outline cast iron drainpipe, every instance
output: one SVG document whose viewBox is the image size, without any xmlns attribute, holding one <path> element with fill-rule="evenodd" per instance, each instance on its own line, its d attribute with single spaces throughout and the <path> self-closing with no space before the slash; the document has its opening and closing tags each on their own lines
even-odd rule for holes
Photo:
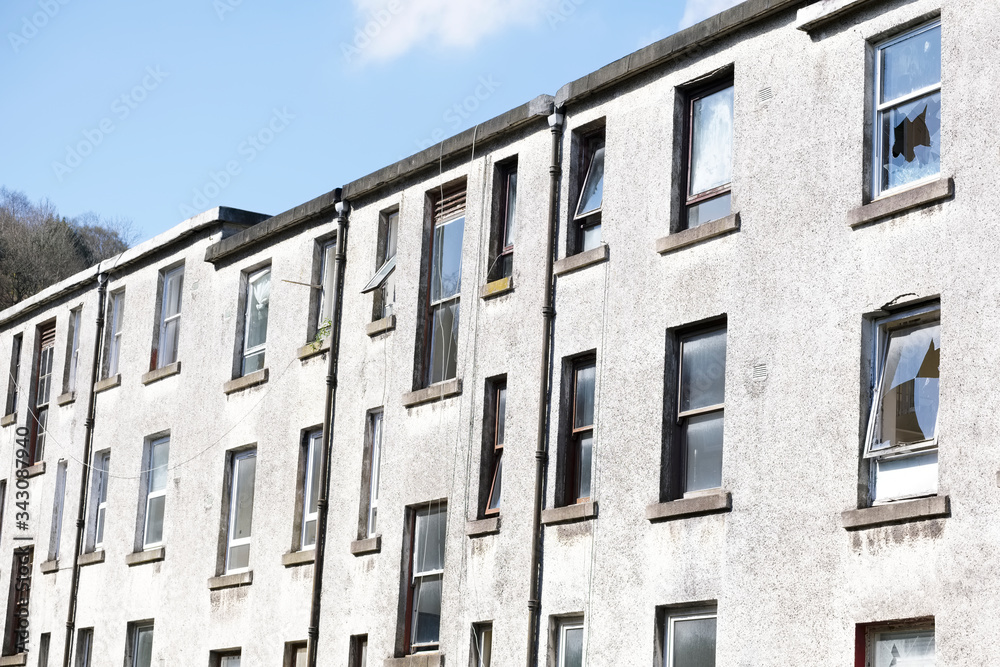
<svg viewBox="0 0 1000 667">
<path fill-rule="evenodd" d="M 317 506 L 317 533 L 314 555 L 314 567 L 307 650 L 307 667 L 317 667 L 317 644 L 319 633 L 320 609 L 328 507 L 330 450 L 335 417 L 341 314 L 342 314 L 341 279 L 346 257 L 346 232 L 349 207 L 348 201 L 336 201 L 337 221 L 336 251 L 334 266 L 325 288 L 332 300 L 331 315 L 330 349 L 327 354 L 326 392 L 319 466 L 321 475 Z"/>
<path fill-rule="evenodd" d="M 551 153 L 548 222 L 544 292 L 542 350 L 539 370 L 540 374 L 538 410 L 535 481 L 531 541 L 528 642 L 526 667 L 535 667 L 537 660 L 537 647 L 536 638 L 541 604 L 539 598 L 540 577 L 539 550 L 541 538 L 541 529 L 540 525 L 543 483 L 547 456 L 547 392 L 550 366 L 552 327 L 555 311 L 553 305 L 553 261 L 555 236 L 558 214 L 558 189 L 561 172 L 560 159 L 560 141 L 564 117 L 557 108 L 548 118 L 551 134 Z"/>
<path fill-rule="evenodd" d="M 82 550 L 88 493 L 88 474 L 90 467 L 95 419 L 96 395 L 94 386 L 98 380 L 101 347 L 105 318 L 105 300 L 107 288 L 108 274 L 102 272 L 98 277 L 98 310 L 95 335 L 93 360 L 89 387 L 88 410 L 85 422 L 85 438 L 84 463 L 81 467 L 81 481 L 75 543 L 73 554 L 69 608 L 66 625 L 66 637 L 64 646 L 63 667 L 70 667 L 70 662 L 77 606 L 80 568 L 79 563 L 79 556 Z"/>
</svg>

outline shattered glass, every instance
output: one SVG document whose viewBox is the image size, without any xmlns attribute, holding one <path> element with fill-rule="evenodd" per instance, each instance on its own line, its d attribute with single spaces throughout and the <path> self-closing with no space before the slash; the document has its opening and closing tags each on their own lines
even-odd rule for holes
<svg viewBox="0 0 1000 667">
<path fill-rule="evenodd" d="M 894 332 L 890 336 L 881 378 L 875 436 L 871 449 L 875 451 L 933 440 L 935 436 L 939 401 L 940 324 L 936 322 Z"/>
<path fill-rule="evenodd" d="M 882 176 L 882 191 L 908 184 L 940 173 L 941 135 L 941 93 L 937 92 L 887 110 L 882 115 Z"/>
<path fill-rule="evenodd" d="M 874 667 L 935 667 L 935 639 L 933 630 L 926 631 L 915 631 L 881 634 L 875 643 L 874 651 L 875 655 Z"/>
</svg>

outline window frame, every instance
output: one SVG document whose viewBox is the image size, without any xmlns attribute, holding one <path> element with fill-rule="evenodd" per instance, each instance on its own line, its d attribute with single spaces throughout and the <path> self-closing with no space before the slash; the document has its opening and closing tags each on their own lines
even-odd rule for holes
<svg viewBox="0 0 1000 667">
<path fill-rule="evenodd" d="M 589 502 L 593 496 L 593 451 L 596 444 L 597 392 L 598 373 L 596 355 L 586 354 L 572 360 L 572 378 L 568 430 L 569 434 L 566 460 L 565 495 L 566 505 L 571 505 Z M 576 426 L 578 407 L 577 402 L 580 371 L 592 366 L 594 370 L 594 388 L 592 400 L 594 407 L 593 421 L 587 426 Z M 582 440 L 589 434 L 591 438 L 590 494 L 582 497 Z"/>
<path fill-rule="evenodd" d="M 225 575 L 247 572 L 251 570 L 250 554 L 248 554 L 246 567 L 230 568 L 233 547 L 250 546 L 252 543 L 252 517 L 256 488 L 256 465 L 257 451 L 255 447 L 232 453 L 230 465 L 230 477 L 229 502 L 226 533 L 225 558 L 223 571 Z M 250 534 L 242 538 L 234 538 L 237 513 L 239 506 L 237 501 L 240 489 L 239 480 L 239 463 L 251 458 L 255 459 L 254 463 L 255 467 L 252 490 L 253 496 L 250 507 L 251 514 L 250 529 Z"/>
<path fill-rule="evenodd" d="M 91 667 L 94 632 L 94 627 L 89 628 L 80 628 L 78 631 L 76 658 L 75 663 L 76 667 Z"/>
<path fill-rule="evenodd" d="M 445 561 L 448 533 L 447 528 L 448 510 L 446 501 L 433 501 L 409 510 L 409 563 L 407 569 L 406 592 L 406 615 L 404 623 L 404 644 L 409 654 L 438 650 L 440 643 L 440 623 L 437 641 L 418 644 L 414 642 L 417 620 L 417 611 L 415 603 L 422 585 L 427 581 L 438 579 L 441 583 L 441 603 L 443 608 L 444 596 L 444 585 Z M 419 544 L 417 532 L 418 517 L 444 513 L 445 529 L 441 546 L 442 554 L 442 568 L 417 573 L 418 551 Z"/>
<path fill-rule="evenodd" d="M 695 127 L 694 111 L 696 102 L 733 87 L 733 102 L 734 124 L 732 141 L 735 137 L 735 84 L 731 67 L 721 77 L 703 85 L 694 87 L 685 92 L 683 160 L 684 174 L 682 180 L 684 189 L 681 197 L 682 211 L 679 228 L 683 230 L 695 228 L 689 224 L 689 212 L 692 208 L 732 193 L 732 164 L 730 168 L 730 180 L 726 183 L 694 195 L 691 194 L 691 183 L 693 172 L 694 131 Z M 714 220 L 709 220 L 699 224 L 705 224 Z M 732 213 L 732 207 L 730 203 L 730 216 Z"/>
<path fill-rule="evenodd" d="M 371 437 L 371 445 L 367 491 L 367 508 L 366 537 L 371 538 L 378 535 L 377 529 L 378 499 L 380 487 L 382 444 L 384 432 L 384 410 L 377 410 L 370 413 L 369 422 Z"/>
<path fill-rule="evenodd" d="M 314 488 L 313 479 L 319 461 L 316 457 L 322 445 L 322 429 L 315 429 L 305 433 L 305 455 L 304 476 L 302 488 L 301 515 L 299 530 L 299 549 L 304 551 L 314 549 L 316 545 L 315 533 L 312 543 L 307 543 L 307 526 L 309 522 L 316 522 L 318 532 L 318 508 L 314 511 L 310 511 L 312 493 L 318 493 L 318 489 Z"/>
<path fill-rule="evenodd" d="M 700 608 L 677 609 L 667 610 L 663 622 L 663 650 L 662 663 L 663 667 L 674 667 L 674 626 L 677 621 L 705 620 L 712 619 L 718 621 L 718 607 L 704 607 Z M 718 639 L 718 631 L 716 626 L 716 648 Z"/>
<path fill-rule="evenodd" d="M 575 203 L 571 215 L 573 241 L 572 254 L 578 254 L 586 251 L 585 244 L 587 232 L 599 227 L 601 237 L 595 248 L 603 244 L 603 192 L 607 174 L 606 149 L 606 127 L 602 118 L 596 126 L 585 127 L 576 131 L 579 150 L 579 157 L 576 165 L 578 177 L 577 193 L 574 199 Z M 583 204 L 583 199 L 592 178 L 597 153 L 601 153 L 602 172 L 601 176 L 602 188 L 601 204 L 594 209 L 583 213 L 580 210 Z"/>
<path fill-rule="evenodd" d="M 67 470 L 67 460 L 61 460 L 57 463 L 56 478 L 48 551 L 48 561 L 56 561 L 60 558 L 63 520 L 65 509 Z"/>
<path fill-rule="evenodd" d="M 141 543 L 143 551 L 160 547 L 165 544 L 165 500 L 169 480 L 165 478 L 163 488 L 155 490 L 152 489 L 154 470 L 152 463 L 154 459 L 154 448 L 165 445 L 167 449 L 167 462 L 163 465 L 165 477 L 169 470 L 169 459 L 170 435 L 165 435 L 148 439 L 147 454 L 145 458 L 145 495 L 142 538 Z M 161 538 L 157 541 L 148 541 L 150 520 L 151 515 L 150 510 L 151 501 L 160 497 L 164 498 L 163 505 L 163 515 L 161 519 Z"/>
<path fill-rule="evenodd" d="M 395 312 L 395 282 L 393 276 L 396 266 L 398 246 L 400 208 L 398 205 L 379 212 L 379 219 L 376 249 L 376 271 L 363 290 L 362 294 L 373 292 L 373 304 L 372 321 L 376 321 L 392 316 Z M 388 293 L 391 287 L 392 293 L 392 300 L 388 299 Z"/>
<path fill-rule="evenodd" d="M 368 634 L 350 636 L 350 648 L 349 661 L 350 667 L 367 667 Z"/>
<path fill-rule="evenodd" d="M 297 658 L 299 651 L 307 652 L 308 641 L 291 641 L 285 643 L 284 648 L 283 667 L 298 667 Z"/>
<path fill-rule="evenodd" d="M 566 635 L 569 630 L 581 630 L 581 651 L 582 663 L 586 665 L 587 630 L 584 617 L 572 617 L 557 619 L 556 630 L 557 645 L 556 648 L 556 667 L 566 667 L 566 657 L 565 653 L 566 643 Z"/>
<path fill-rule="evenodd" d="M 331 270 L 331 260 L 335 260 L 337 244 L 336 235 L 332 237 L 317 241 L 319 252 L 319 275 L 316 313 L 312 324 L 317 335 L 321 333 L 326 329 L 325 323 L 328 319 L 332 323 L 332 311 L 327 318 L 326 308 L 333 303 L 326 298 L 327 271 Z M 330 335 L 328 329 L 326 335 Z"/>
<path fill-rule="evenodd" d="M 250 311 L 253 304 L 252 292 L 254 284 L 266 276 L 271 282 L 271 266 L 267 265 L 246 274 L 246 285 L 244 295 L 244 309 L 242 346 L 242 356 L 240 366 L 240 377 L 247 375 L 247 362 L 252 357 L 261 356 L 260 370 L 266 368 L 267 331 L 269 324 L 269 311 L 271 303 L 271 297 L 269 292 L 267 307 L 268 307 L 268 316 L 264 329 L 264 338 L 263 342 L 252 347 L 248 347 L 251 322 Z"/>
<path fill-rule="evenodd" d="M 75 392 L 80 353 L 80 329 L 82 317 L 82 305 L 70 310 L 68 321 L 65 373 L 63 393 Z"/>
<path fill-rule="evenodd" d="M 883 376 L 893 334 L 899 332 L 935 323 L 940 327 L 941 321 L 941 304 L 935 301 L 900 310 L 871 322 L 874 329 L 872 356 L 869 409 L 862 459 L 868 463 L 869 502 L 872 506 L 936 495 L 938 486 L 932 491 L 925 491 L 877 499 L 878 462 L 915 458 L 939 451 L 938 440 L 939 436 L 940 408 L 936 417 L 933 439 L 901 445 L 894 445 L 878 450 L 872 449 L 876 435 L 875 431 L 881 409 L 882 386 L 885 380 Z"/>
<path fill-rule="evenodd" d="M 34 372 L 34 388 L 32 392 L 31 410 L 32 422 L 30 448 L 31 458 L 31 464 L 44 460 L 44 452 L 47 430 L 47 420 L 51 397 L 52 372 L 54 363 L 55 335 L 56 322 L 54 321 L 36 327 L 36 335 L 38 342 L 38 350 Z"/>
<path fill-rule="evenodd" d="M 129 647 L 128 663 L 129 667 L 152 667 L 154 654 L 153 653 L 154 625 L 154 621 L 130 622 L 129 637 Z M 138 651 L 140 643 L 141 635 L 146 632 L 150 633 L 150 663 L 142 666 L 139 662 L 139 655 Z"/>
<path fill-rule="evenodd" d="M 516 229 L 518 158 L 514 157 L 496 166 L 498 173 L 498 196 L 494 229 L 494 236 L 491 242 L 492 259 L 487 278 L 489 282 L 512 277 L 514 242 L 512 235 Z M 513 202 L 510 200 L 513 191 Z"/>
<path fill-rule="evenodd" d="M 123 330 L 124 306 L 125 290 L 121 289 L 111 293 L 111 326 L 109 332 L 109 340 L 107 358 L 107 366 L 104 377 L 112 377 L 118 374 Z"/>
<path fill-rule="evenodd" d="M 492 645 L 493 625 L 493 621 L 486 621 L 473 624 L 472 629 L 472 654 L 470 657 L 470 667 L 491 667 L 492 661 Z M 487 636 L 489 639 L 489 650 L 483 650 L 487 643 Z"/>
<path fill-rule="evenodd" d="M 859 627 L 859 641 L 864 641 L 863 652 L 863 661 L 855 660 L 862 667 L 875 667 L 875 660 L 874 649 L 879 637 L 886 634 L 892 634 L 908 632 L 930 632 L 935 640 L 935 655 L 936 653 L 936 630 L 934 618 L 920 618 L 922 619 L 904 620 L 866 624 Z"/>
<path fill-rule="evenodd" d="M 492 394 L 492 415 L 491 422 L 492 428 L 491 439 L 492 443 L 490 465 L 492 472 L 490 484 L 483 512 L 485 516 L 498 515 L 501 511 L 503 483 L 502 472 L 506 419 L 506 401 L 507 385 L 506 376 L 491 383 L 490 389 Z M 497 484 L 500 480 L 500 491 L 497 495 Z M 496 500 L 494 508 L 494 498 L 496 494 Z"/>
<path fill-rule="evenodd" d="M 889 47 L 925 32 L 942 27 L 941 16 L 903 31 L 890 38 L 874 44 L 874 64 L 872 98 L 872 124 L 871 201 L 888 195 L 897 193 L 938 180 L 941 176 L 940 163 L 937 173 L 898 186 L 886 188 L 882 188 L 882 172 L 883 144 L 882 127 L 884 114 L 896 108 L 935 93 L 941 93 L 943 87 L 940 75 L 937 83 L 886 101 L 882 101 L 883 55 Z"/>
<path fill-rule="evenodd" d="M 5 415 L 16 414 L 17 412 L 20 390 L 19 382 L 21 362 L 21 356 L 23 349 L 23 333 L 17 333 L 12 337 L 11 356 L 8 384 L 8 388 Z"/>
<path fill-rule="evenodd" d="M 426 304 L 424 319 L 423 364 L 422 387 L 428 387 L 438 383 L 454 379 L 458 373 L 458 347 L 460 330 L 455 330 L 454 345 L 451 352 L 455 357 L 455 373 L 447 378 L 447 362 L 442 367 L 444 377 L 434 380 L 434 322 L 436 312 L 455 305 L 455 319 L 460 323 L 460 312 L 463 277 L 462 256 L 465 243 L 464 227 L 467 221 L 467 200 L 468 190 L 467 183 L 464 179 L 459 182 L 444 186 L 432 192 L 432 211 L 428 249 L 427 282 L 425 294 Z M 459 283 L 454 294 L 433 300 L 434 276 L 434 266 L 438 249 L 435 239 L 437 230 L 453 224 L 462 224 L 462 240 L 459 249 Z M 452 201 L 449 209 L 449 200 L 457 200 L 460 194 L 461 208 Z"/>
<path fill-rule="evenodd" d="M 183 308 L 183 288 L 185 268 L 182 263 L 181 265 L 161 271 L 162 279 L 160 313 L 160 321 L 158 329 L 158 341 L 156 351 L 155 369 L 163 368 L 179 360 L 179 341 Z M 178 294 L 177 312 L 172 314 L 168 313 L 170 301 L 169 297 L 171 287 L 176 281 Z M 174 335 L 175 346 L 168 351 L 166 347 L 168 326 L 176 322 L 176 331 Z"/>
<path fill-rule="evenodd" d="M 687 419 L 720 413 L 725 424 L 725 397 L 722 403 L 686 410 L 681 409 L 684 392 L 684 344 L 694 338 L 722 332 L 726 337 L 726 359 L 728 363 L 728 321 L 714 321 L 679 331 L 677 335 L 677 350 L 676 403 L 674 407 L 676 416 L 676 427 L 675 445 L 677 449 L 677 494 L 680 498 L 691 498 L 713 493 L 724 487 L 721 480 L 722 471 L 720 462 L 720 486 L 696 490 L 688 490 L 689 482 L 687 478 L 688 448 L 684 433 L 684 426 Z M 723 376 L 723 392 L 725 392 L 725 370 Z M 723 460 L 724 455 L 725 440 L 723 436 Z"/>
<path fill-rule="evenodd" d="M 106 516 L 110 461 L 111 454 L 109 449 L 95 453 L 92 468 L 92 489 L 89 498 L 92 507 L 88 512 L 91 523 L 91 529 L 88 533 L 87 540 L 87 553 L 102 550 L 104 543 L 104 533 Z"/>
</svg>

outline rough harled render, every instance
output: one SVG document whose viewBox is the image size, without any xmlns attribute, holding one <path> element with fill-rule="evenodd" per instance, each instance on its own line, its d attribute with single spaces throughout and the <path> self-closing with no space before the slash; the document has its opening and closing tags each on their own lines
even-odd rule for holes
<svg viewBox="0 0 1000 667">
<path fill-rule="evenodd" d="M 89 401 L 96 390 L 92 452 L 110 452 L 103 547 L 92 548 L 95 515 L 86 514 L 75 630 L 93 628 L 93 665 L 120 665 L 135 652 L 135 628 L 153 622 L 152 665 L 205 665 L 238 648 L 244 665 L 293 665 L 308 636 L 314 564 L 301 533 L 308 433 L 322 424 L 329 345 L 317 329 L 323 246 L 337 231 L 335 203 L 348 201 L 337 383 L 317 657 L 319 665 L 359 665 L 362 635 L 369 665 L 476 665 L 476 624 L 492 623 L 492 665 L 561 665 L 579 618 L 587 665 L 851 665 L 880 667 L 892 641 L 903 665 L 1000 665 L 997 601 L 1000 597 L 1000 452 L 991 434 L 1000 429 L 995 393 L 1000 217 L 993 206 L 1000 135 L 995 3 L 977 0 L 749 1 L 469 131 L 273 218 L 220 207 L 0 314 L 0 363 L 8 363 L 15 336 L 22 336 L 17 410 L 3 419 L 0 449 L 5 465 L 0 571 L 5 642 L 0 665 L 36 665 L 42 636 L 49 635 L 49 665 L 62 665 Z M 868 422 L 882 356 L 879 323 L 916 305 L 940 308 L 935 369 L 920 368 L 911 408 L 933 400 L 936 473 L 917 498 L 881 500 L 870 483 L 876 473 Z M 916 188 L 891 189 L 873 201 L 874 65 L 880 43 L 938 19 L 941 24 L 940 170 Z M 675 486 L 678 410 L 678 347 L 689 324 L 725 323 L 723 454 L 719 482 L 686 495 Z M 683 232 L 685 100 L 694 81 L 730 71 L 733 84 L 731 215 Z M 447 349 L 454 376 L 428 387 L 424 366 L 435 197 L 461 179 L 465 182 L 457 347 Z M 530 570 L 552 134 L 545 119 L 555 110 L 563 115 L 557 180 L 553 326 L 546 401 L 537 637 L 529 637 Z M 438 640 L 414 653 L 409 601 L 413 515 L 446 508 Z M 589 501 L 568 491 L 574 363 L 585 354 L 595 360 Z M 606 149 L 600 243 L 583 253 L 573 234 L 586 132 L 602 128 Z M 44 454 L 26 475 L 17 459 L 34 394 L 41 332 L 54 319 L 55 339 Z M 507 284 L 488 286 L 503 169 L 516 155 L 518 180 L 512 273 Z M 231 567 L 232 461 L 256 449 L 248 567 Z M 106 340 L 96 386 L 91 387 L 100 275 L 107 276 L 107 294 L 125 293 L 117 374 L 108 377 Z M 495 400 L 491 382 L 506 376 L 503 490 L 499 514 L 485 513 Z M 380 236 L 391 211 L 398 211 L 394 309 L 383 319 L 365 289 L 387 253 Z M 169 460 L 159 488 L 163 504 L 162 541 L 147 546 L 147 449 L 169 435 Z M 684 662 L 676 613 L 715 614 L 712 662 Z M 177 358 L 161 365 L 164 276 L 183 265 Z M 33 545 L 26 647 L 18 647 L 15 552 Z M 268 309 L 262 369 L 243 369 L 245 319 Z M 377 529 L 369 535 L 372 415 L 382 410 Z M 68 321 L 82 307 L 75 395 L 68 387 Z M 53 508 L 63 462 L 66 470 L 61 532 L 53 533 Z M 247 289 L 269 266 L 270 294 Z M 28 481 L 29 510 L 18 508 L 21 477 Z"/>
</svg>

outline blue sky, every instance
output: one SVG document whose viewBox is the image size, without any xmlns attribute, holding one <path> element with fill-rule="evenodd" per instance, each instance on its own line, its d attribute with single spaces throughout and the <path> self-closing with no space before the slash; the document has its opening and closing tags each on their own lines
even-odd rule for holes
<svg viewBox="0 0 1000 667">
<path fill-rule="evenodd" d="M 141 241 L 172 227 L 196 212 L 223 204 L 274 215 L 545 93 L 554 94 L 561 85 L 736 3 L 732 0 L 308 0 L 283 3 L 261 0 L 174 0 L 171 4 L 108 0 L 6 0 L 0 6 L 0 84 L 5 98 L 0 110 L 0 184 L 36 199 L 48 198 L 66 217 L 89 212 L 132 219 Z"/>
</svg>

